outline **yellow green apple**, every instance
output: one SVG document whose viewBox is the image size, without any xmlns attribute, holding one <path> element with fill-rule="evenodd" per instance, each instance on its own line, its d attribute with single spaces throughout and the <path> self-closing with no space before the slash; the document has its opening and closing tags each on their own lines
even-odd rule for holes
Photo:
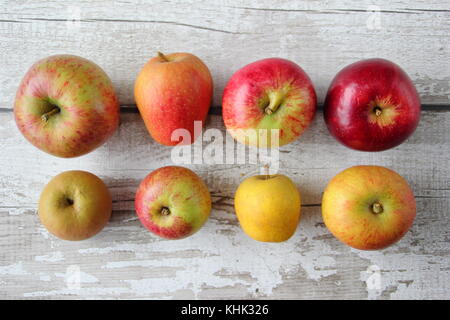
<svg viewBox="0 0 450 320">
<path fill-rule="evenodd" d="M 84 171 L 67 171 L 59 174 L 50 180 L 43 190 L 40 197 L 38 213 L 41 221 L 48 231 L 59 238 L 66 240 L 83 240 L 93 236 L 103 229 L 110 218 L 112 210 L 112 200 L 108 189 L 102 180 L 94 174 Z"/>
</svg>

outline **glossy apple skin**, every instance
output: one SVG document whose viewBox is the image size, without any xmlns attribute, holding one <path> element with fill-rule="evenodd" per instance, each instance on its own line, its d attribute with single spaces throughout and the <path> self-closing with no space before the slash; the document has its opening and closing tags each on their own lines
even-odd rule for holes
<svg viewBox="0 0 450 320">
<path fill-rule="evenodd" d="M 384 167 L 376 166 L 354 166 L 339 173 L 330 181 L 324 192 L 322 202 L 322 214 L 325 225 L 336 238 L 354 248 L 362 250 L 376 250 L 385 248 L 400 240 L 411 227 L 416 215 L 416 204 L 413 192 L 404 178 L 394 171 Z M 379 213 L 374 211 L 373 207 L 376 202 L 382 209 Z"/>
<path fill-rule="evenodd" d="M 383 151 L 399 145 L 413 133 L 419 123 L 421 107 L 419 95 L 408 75 L 397 65 L 387 60 L 381 59 L 368 59 L 351 64 L 340 71 L 333 80 L 328 90 L 324 106 L 324 119 L 331 134 L 340 142 L 346 146 L 356 150 L 365 151 Z M 376 106 L 380 107 L 381 113 L 377 117 Z"/>
<path fill-rule="evenodd" d="M 202 227 L 209 217 L 212 205 L 209 190 L 203 181 L 192 171 L 184 167 L 172 166 L 166 166 L 158 169 L 147 175 L 141 183 L 137 191 L 135 199 L 135 207 L 137 214 L 142 224 L 150 231 L 163 238 L 170 239 L 181 239 L 189 236 L 195 233 Z M 165 216 L 162 208 L 166 208 L 171 212 Z"/>
<path fill-rule="evenodd" d="M 80 156 L 89 152 L 103 144 L 114 132 L 117 128 L 119 123 L 119 103 L 111 81 L 105 72 L 98 66 L 89 60 L 71 55 L 55 55 L 43 59 L 37 62 L 31 67 L 22 80 L 17 92 L 14 107 L 14 115 L 17 126 L 26 139 L 39 149 L 56 156 L 67 158 Z M 57 113 L 52 115 L 46 120 L 41 117 L 56 107 L 61 110 Z"/>
<path fill-rule="evenodd" d="M 61 239 L 75 241 L 83 240 L 93 236 L 102 230 L 109 220 L 112 212 L 112 200 L 108 189 L 104 182 L 94 174 L 84 171 L 74 170 L 76 171 L 67 171 L 59 174 L 50 180 L 43 190 L 40 197 L 38 211 L 41 222 L 49 232 Z"/>
<path fill-rule="evenodd" d="M 268 58 L 251 63 L 245 66 L 232 75 L 224 90 L 222 102 L 224 124 L 231 135 L 238 141 L 245 144 L 256 145 L 261 147 L 270 146 L 271 142 L 268 137 L 267 142 L 261 141 L 254 143 L 246 138 L 241 130 L 256 129 L 259 133 L 259 129 L 279 129 L 279 145 L 285 145 L 297 139 L 311 123 L 315 114 L 317 101 L 313 85 L 307 74 L 296 64 L 291 61 L 279 58 Z M 276 101 L 277 97 L 279 98 L 278 108 L 270 115 L 265 112 L 267 106 Z"/>
<path fill-rule="evenodd" d="M 136 103 L 148 131 L 155 141 L 163 145 L 172 146 L 180 143 L 189 145 L 188 141 L 183 141 L 172 139 L 172 133 L 177 129 L 184 129 L 189 132 L 191 139 L 190 143 L 194 142 L 197 137 L 198 133 L 194 131 L 194 121 L 201 121 L 203 126 L 212 101 L 213 84 L 210 72 L 206 65 L 197 56 L 187 53 L 174 53 L 165 55 L 166 61 L 159 56 L 150 59 L 140 72 L 136 80 L 134 90 Z"/>
</svg>

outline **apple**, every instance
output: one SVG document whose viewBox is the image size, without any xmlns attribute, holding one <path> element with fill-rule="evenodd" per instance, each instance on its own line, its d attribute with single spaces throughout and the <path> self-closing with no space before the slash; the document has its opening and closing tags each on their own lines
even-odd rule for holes
<svg viewBox="0 0 450 320">
<path fill-rule="evenodd" d="M 230 134 L 238 141 L 245 144 L 261 147 L 270 147 L 276 145 L 282 146 L 295 140 L 301 135 L 311 122 L 316 112 L 316 94 L 312 83 L 307 74 L 296 64 L 288 60 L 277 58 L 268 58 L 251 63 L 245 66 L 232 75 L 224 90 L 222 101 L 223 117 L 225 125 Z M 272 133 L 271 129 L 279 129 L 279 141 L 272 141 Z"/>
<path fill-rule="evenodd" d="M 14 115 L 17 126 L 26 139 L 38 148 L 53 155 L 66 158 L 80 156 L 89 152 L 103 144 L 114 132 L 117 128 L 119 123 L 119 103 L 111 81 L 104 71 L 98 66 L 89 60 L 71 55 L 54 55 L 38 61 L 26 73 L 17 91 L 14 107 Z"/>
<path fill-rule="evenodd" d="M 194 121 L 200 121 L 203 126 L 211 104 L 213 88 L 212 78 L 208 67 L 195 55 L 188 53 L 176 53 L 165 55 L 159 52 L 157 56 L 148 61 L 140 72 L 135 82 L 134 93 L 137 106 L 149 133 L 158 143 L 169 146 L 180 144 L 192 144 L 200 133 L 194 130 Z M 188 139 L 180 138 L 177 129 L 189 134 Z"/>
<path fill-rule="evenodd" d="M 95 175 L 85 171 L 78 171 L 67 171 L 59 174 L 50 180 L 43 190 L 40 197 L 38 211 L 41 222 L 49 232 L 61 239 L 74 241 L 79 240 L 83 240 L 92 237 L 104 228 L 110 218 L 112 210 L 112 200 L 108 189 L 102 180 Z"/>
<path fill-rule="evenodd" d="M 340 142 L 350 148 L 363 151 L 382 151 L 399 145 L 413 133 L 419 123 L 421 107 L 418 93 L 408 75 L 397 65 L 387 60 L 381 59 L 368 59 L 351 64 L 340 71 L 333 80 L 328 90 L 324 105 L 324 119 L 331 134 Z"/>
<path fill-rule="evenodd" d="M 375 250 L 384 248 L 400 240 L 410 228 L 416 216 L 416 204 L 413 192 L 406 181 L 397 173 L 385 167 L 367 166 L 354 166 L 339 173 L 330 181 L 324 192 L 322 202 L 322 214 L 325 225 L 336 238 L 354 248 L 362 250 Z"/>
<path fill-rule="evenodd" d="M 301 198 L 300 193 L 291 179 L 284 175 L 278 174 L 274 175 L 258 175 L 247 178 L 239 185 L 235 195 L 235 209 L 237 217 L 242 228 L 247 235 L 256 240 L 264 242 L 280 242 L 288 240 L 295 232 L 300 220 L 301 212 Z"/>
<path fill-rule="evenodd" d="M 179 239 L 187 237 L 195 233 L 202 227 L 209 217 L 212 205 L 209 191 L 207 187 L 200 177 L 192 171 L 186 168 L 177 166 L 167 166 L 155 170 L 145 177 L 140 184 L 135 197 L 135 207 L 138 217 L 145 228 L 157 235 L 163 238 L 170 239 Z"/>
</svg>

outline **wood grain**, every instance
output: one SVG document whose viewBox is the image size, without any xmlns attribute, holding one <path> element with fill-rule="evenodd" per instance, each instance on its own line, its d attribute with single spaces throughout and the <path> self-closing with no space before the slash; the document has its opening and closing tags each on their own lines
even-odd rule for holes
<svg viewBox="0 0 450 320">
<path fill-rule="evenodd" d="M 123 113 L 120 129 L 104 146 L 85 156 L 75 159 L 60 159 L 43 153 L 26 142 L 15 127 L 11 112 L 0 113 L 1 154 L 0 195 L 0 297 L 9 298 L 267 298 L 338 298 L 361 299 L 411 298 L 415 299 L 450 298 L 448 287 L 450 280 L 449 215 L 450 175 L 448 163 L 450 151 L 448 142 L 450 115 L 448 111 L 426 111 L 423 115 L 419 128 L 409 140 L 395 149 L 379 153 L 355 152 L 340 145 L 328 134 L 320 115 L 299 141 L 280 149 L 280 172 L 291 176 L 301 190 L 303 202 L 302 220 L 296 234 L 287 242 L 280 244 L 259 243 L 248 238 L 239 227 L 233 211 L 233 193 L 242 179 L 258 172 L 263 164 L 207 164 L 187 165 L 205 180 L 213 196 L 214 208 L 210 219 L 202 230 L 190 238 L 178 241 L 161 240 L 152 235 L 141 226 L 133 210 L 134 193 L 141 179 L 152 170 L 172 163 L 171 156 L 172 149 L 158 145 L 149 137 L 138 113 Z M 343 169 L 356 164 L 374 164 L 387 166 L 397 171 L 409 181 L 417 197 L 418 215 L 411 231 L 396 245 L 380 252 L 364 252 L 351 249 L 337 241 L 328 231 L 322 222 L 320 210 L 321 193 L 329 179 Z M 87 170 L 101 176 L 113 193 L 114 213 L 111 221 L 101 233 L 92 239 L 75 243 L 56 239 L 40 225 L 36 210 L 40 190 L 53 175 L 69 169 Z M 81 285 L 77 290 L 67 285 L 67 276 L 74 267 L 80 269 Z M 212 115 L 207 128 L 215 128 L 224 133 L 221 117 Z M 379 289 L 367 289 L 366 279 L 380 279 Z"/>
<path fill-rule="evenodd" d="M 0 270 L 0 299 L 168 298 L 267 299 L 297 298 L 352 299 L 450 299 L 450 164 L 450 65 L 450 8 L 447 0 L 419 1 L 327 1 L 239 0 L 75 1 L 0 1 Z M 235 70 L 255 60 L 275 56 L 291 59 L 301 65 L 313 80 L 321 104 L 332 77 L 345 65 L 365 58 L 382 57 L 398 63 L 412 78 L 421 96 L 424 107 L 420 124 L 413 136 L 397 148 L 379 153 L 356 152 L 339 145 L 329 134 L 319 113 L 312 125 L 298 141 L 279 149 L 279 171 L 294 179 L 302 194 L 302 220 L 295 235 L 287 242 L 279 244 L 259 243 L 248 238 L 239 227 L 233 209 L 234 191 L 242 179 L 258 173 L 268 160 L 261 157 L 256 163 L 223 163 L 206 162 L 209 140 L 197 145 L 194 154 L 206 155 L 196 164 L 184 165 L 196 171 L 207 183 L 214 201 L 211 217 L 201 231 L 189 238 L 178 241 L 162 240 L 146 232 L 134 214 L 134 194 L 139 183 L 151 170 L 174 163 L 173 149 L 159 145 L 150 138 L 134 105 L 133 84 L 140 67 L 159 50 L 165 52 L 188 51 L 200 56 L 211 69 L 215 85 L 214 100 L 207 128 L 226 135 L 220 114 L 221 95 L 226 82 Z M 112 78 L 122 104 L 121 127 L 107 143 L 88 155 L 74 159 L 60 159 L 43 153 L 26 142 L 15 126 L 11 109 L 18 84 L 30 65 L 38 59 L 56 53 L 70 53 L 88 58 L 100 65 Z M 383 165 L 395 170 L 409 181 L 417 199 L 418 215 L 410 232 L 397 244 L 379 252 L 365 252 L 351 249 L 337 241 L 323 225 L 320 208 L 321 194 L 328 181 L 341 170 L 357 164 Z M 101 177 L 112 191 L 114 213 L 108 226 L 96 237 L 80 242 L 69 242 L 56 239 L 41 226 L 36 211 L 40 190 L 55 174 L 72 169 L 87 170 Z M 75 273 L 80 276 L 80 288 L 72 287 L 70 279 Z M 237 154 L 237 146 L 233 146 L 231 155 Z"/>
<path fill-rule="evenodd" d="M 31 64 L 39 59 L 52 54 L 69 53 L 85 57 L 99 64 L 111 77 L 117 89 L 122 105 L 134 104 L 133 85 L 137 74 L 146 61 L 159 50 L 165 52 L 189 51 L 201 57 L 211 69 L 215 85 L 214 105 L 219 107 L 224 86 L 234 71 L 255 60 L 273 56 L 283 57 L 298 62 L 311 77 L 318 93 L 319 102 L 323 101 L 328 86 L 337 71 L 346 65 L 365 58 L 382 57 L 398 63 L 412 78 L 420 93 L 424 104 L 448 105 L 450 100 L 450 33 L 450 8 L 447 1 L 390 1 L 374 6 L 372 1 L 219 1 L 87 1 L 3 1 L 0 19 L 0 60 L 4 67 L 0 68 L 0 107 L 12 108 L 15 91 L 22 77 Z"/>
</svg>

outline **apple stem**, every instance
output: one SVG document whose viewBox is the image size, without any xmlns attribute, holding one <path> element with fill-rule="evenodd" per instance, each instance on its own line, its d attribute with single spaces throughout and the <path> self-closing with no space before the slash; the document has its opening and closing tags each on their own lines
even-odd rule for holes
<svg viewBox="0 0 450 320">
<path fill-rule="evenodd" d="M 269 170 L 270 168 L 269 164 L 265 164 L 264 166 L 265 176 L 266 174 L 266 179 L 269 179 L 270 178 L 270 174 Z"/>
<path fill-rule="evenodd" d="M 162 60 L 164 61 L 162 62 L 169 62 L 168 58 L 162 53 L 158 51 L 157 53 L 159 58 Z"/>
<path fill-rule="evenodd" d="M 47 122 L 51 116 L 55 114 L 60 112 L 60 109 L 57 107 L 54 108 L 48 112 L 42 115 L 41 117 L 42 121 Z"/>
<path fill-rule="evenodd" d="M 282 93 L 276 92 L 273 92 L 269 93 L 269 99 L 270 103 L 269 104 L 264 110 L 264 111 L 267 115 L 271 115 L 272 114 L 278 109 L 282 102 L 282 100 L 284 96 Z"/>
<path fill-rule="evenodd" d="M 376 214 L 382 213 L 383 212 L 383 208 L 381 204 L 377 202 L 375 202 L 372 206 L 372 211 Z"/>
<path fill-rule="evenodd" d="M 160 212 L 162 215 L 166 216 L 170 214 L 170 212 L 169 208 L 165 207 L 162 207 L 162 208 Z"/>
</svg>

